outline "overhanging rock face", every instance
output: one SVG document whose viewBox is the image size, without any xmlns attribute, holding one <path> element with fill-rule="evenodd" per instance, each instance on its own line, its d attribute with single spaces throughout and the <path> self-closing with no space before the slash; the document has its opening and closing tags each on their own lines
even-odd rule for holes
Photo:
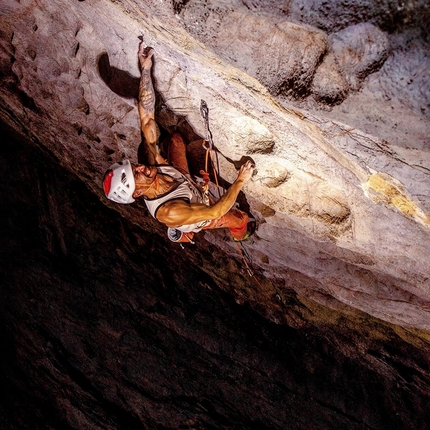
<svg viewBox="0 0 430 430">
<path fill-rule="evenodd" d="M 293 290 L 300 296 L 338 310 L 357 309 L 393 324 L 430 330 L 430 268 L 427 260 L 430 250 L 430 189 L 428 152 L 401 148 L 343 124 L 301 111 L 282 107 L 258 81 L 222 60 L 183 30 L 171 12 L 162 20 L 154 2 L 152 11 L 136 1 L 67 2 L 67 14 L 62 1 L 3 2 L 1 17 L 1 119 L 27 135 L 38 145 L 55 155 L 64 167 L 75 174 L 105 202 L 101 187 L 102 175 L 111 162 L 127 157 L 136 162 L 140 136 L 136 100 L 139 72 L 137 58 L 138 36 L 155 48 L 154 83 L 159 96 L 158 111 L 161 125 L 166 129 L 178 127 L 191 142 L 207 135 L 200 113 L 200 101 L 205 100 L 210 109 L 210 126 L 219 154 L 222 178 L 231 183 L 236 175 L 235 166 L 243 156 L 251 156 L 256 163 L 258 172 L 244 190 L 245 200 L 258 222 L 258 232 L 245 246 L 251 262 L 267 279 L 276 281 L 281 293 Z M 256 303 L 263 314 L 280 323 L 270 310 L 273 304 L 259 289 L 240 291 L 226 287 L 240 301 Z M 142 204 L 128 207 L 115 207 L 124 217 L 147 228 L 152 222 L 144 217 Z M 204 237 L 229 255 L 238 256 L 237 249 L 219 232 L 210 232 Z"/>
</svg>

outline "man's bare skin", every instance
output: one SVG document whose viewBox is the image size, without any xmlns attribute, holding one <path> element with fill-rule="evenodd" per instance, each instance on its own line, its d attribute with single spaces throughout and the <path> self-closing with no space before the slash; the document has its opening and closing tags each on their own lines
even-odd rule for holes
<svg viewBox="0 0 430 430">
<path fill-rule="evenodd" d="M 141 78 L 139 90 L 139 99 L 138 108 L 142 131 L 152 160 L 148 161 L 148 166 L 141 164 L 133 167 L 133 171 L 136 187 L 133 194 L 134 198 L 142 196 L 152 199 L 164 194 L 176 183 L 170 176 L 158 175 L 155 165 L 163 165 L 167 164 L 165 159 L 157 151 L 158 127 L 155 121 L 155 94 L 151 79 L 152 57 L 155 49 L 148 47 L 144 47 L 142 41 L 139 47 L 138 56 L 141 67 Z M 157 220 L 172 228 L 208 220 L 218 219 L 227 213 L 233 206 L 241 189 L 252 176 L 255 166 L 249 161 L 241 167 L 236 180 L 222 197 L 212 206 L 195 203 L 188 203 L 182 200 L 172 200 L 163 204 L 157 211 Z"/>
<path fill-rule="evenodd" d="M 139 46 L 138 56 L 141 67 L 141 76 L 139 88 L 139 95 L 138 110 L 141 123 L 141 128 L 143 133 L 149 150 L 150 150 L 149 155 L 152 159 L 148 160 L 149 164 L 165 163 L 165 160 L 158 160 L 159 155 L 156 146 L 159 133 L 155 118 L 155 93 L 153 87 L 151 76 L 152 61 L 152 57 L 154 53 L 154 49 L 150 47 L 145 47 L 142 41 Z"/>
<path fill-rule="evenodd" d="M 239 174 L 236 180 L 229 188 L 225 194 L 212 206 L 207 206 L 203 204 L 189 204 L 182 200 L 174 200 L 166 203 L 160 207 L 157 213 L 157 218 L 169 227 L 174 228 L 186 224 L 197 223 L 206 220 L 212 220 L 217 219 L 226 214 L 232 208 L 236 201 L 238 195 L 245 184 L 252 176 L 254 169 L 254 165 L 249 161 L 241 167 Z"/>
</svg>

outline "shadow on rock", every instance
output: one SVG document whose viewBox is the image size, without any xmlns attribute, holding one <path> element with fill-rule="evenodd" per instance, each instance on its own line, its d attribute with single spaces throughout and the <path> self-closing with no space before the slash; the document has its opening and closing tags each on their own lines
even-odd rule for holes
<svg viewBox="0 0 430 430">
<path fill-rule="evenodd" d="M 111 66 L 110 63 L 108 54 L 105 52 L 100 55 L 98 61 L 98 67 L 99 73 L 102 79 L 109 88 L 119 96 L 130 99 L 138 99 L 140 78 L 134 77 L 127 72 L 123 71 Z"/>
</svg>

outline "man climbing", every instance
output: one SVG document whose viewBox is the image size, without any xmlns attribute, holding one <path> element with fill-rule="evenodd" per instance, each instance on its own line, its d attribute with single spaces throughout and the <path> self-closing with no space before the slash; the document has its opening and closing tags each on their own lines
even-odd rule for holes
<svg viewBox="0 0 430 430">
<path fill-rule="evenodd" d="M 155 118 L 155 95 L 151 78 L 152 58 L 154 50 L 140 42 L 138 56 L 141 68 L 138 109 L 144 140 L 147 162 L 144 164 L 132 165 L 128 159 L 112 165 L 106 173 L 103 182 L 104 191 L 107 198 L 116 202 L 126 204 L 134 202 L 134 198 L 143 197 L 151 215 L 169 228 L 169 237 L 175 241 L 189 241 L 193 234 L 203 229 L 228 228 L 236 241 L 246 240 L 254 229 L 254 222 L 250 221 L 246 213 L 237 209 L 233 209 L 237 197 L 244 184 L 251 178 L 255 166 L 249 161 L 242 166 L 236 180 L 219 200 L 210 202 L 199 186 L 195 184 L 189 172 L 186 156 L 186 145 L 181 135 L 175 132 L 170 137 L 167 157 L 170 163 L 168 164 L 158 151 L 159 130 Z M 175 239 L 171 237 L 172 231 L 179 234 Z"/>
</svg>

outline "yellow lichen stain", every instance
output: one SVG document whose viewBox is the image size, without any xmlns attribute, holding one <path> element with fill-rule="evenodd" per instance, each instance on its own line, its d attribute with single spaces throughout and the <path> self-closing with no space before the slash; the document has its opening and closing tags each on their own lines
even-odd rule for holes
<svg viewBox="0 0 430 430">
<path fill-rule="evenodd" d="M 374 173 L 368 177 L 367 181 L 364 185 L 365 189 L 374 191 L 378 194 L 372 199 L 378 203 L 382 203 L 382 202 L 395 207 L 406 216 L 412 218 L 417 221 L 426 226 L 430 226 L 430 216 L 423 211 L 415 202 L 406 196 L 402 184 L 395 185 L 391 182 L 395 182 L 394 178 L 390 178 L 389 175 L 377 173 Z"/>
</svg>

